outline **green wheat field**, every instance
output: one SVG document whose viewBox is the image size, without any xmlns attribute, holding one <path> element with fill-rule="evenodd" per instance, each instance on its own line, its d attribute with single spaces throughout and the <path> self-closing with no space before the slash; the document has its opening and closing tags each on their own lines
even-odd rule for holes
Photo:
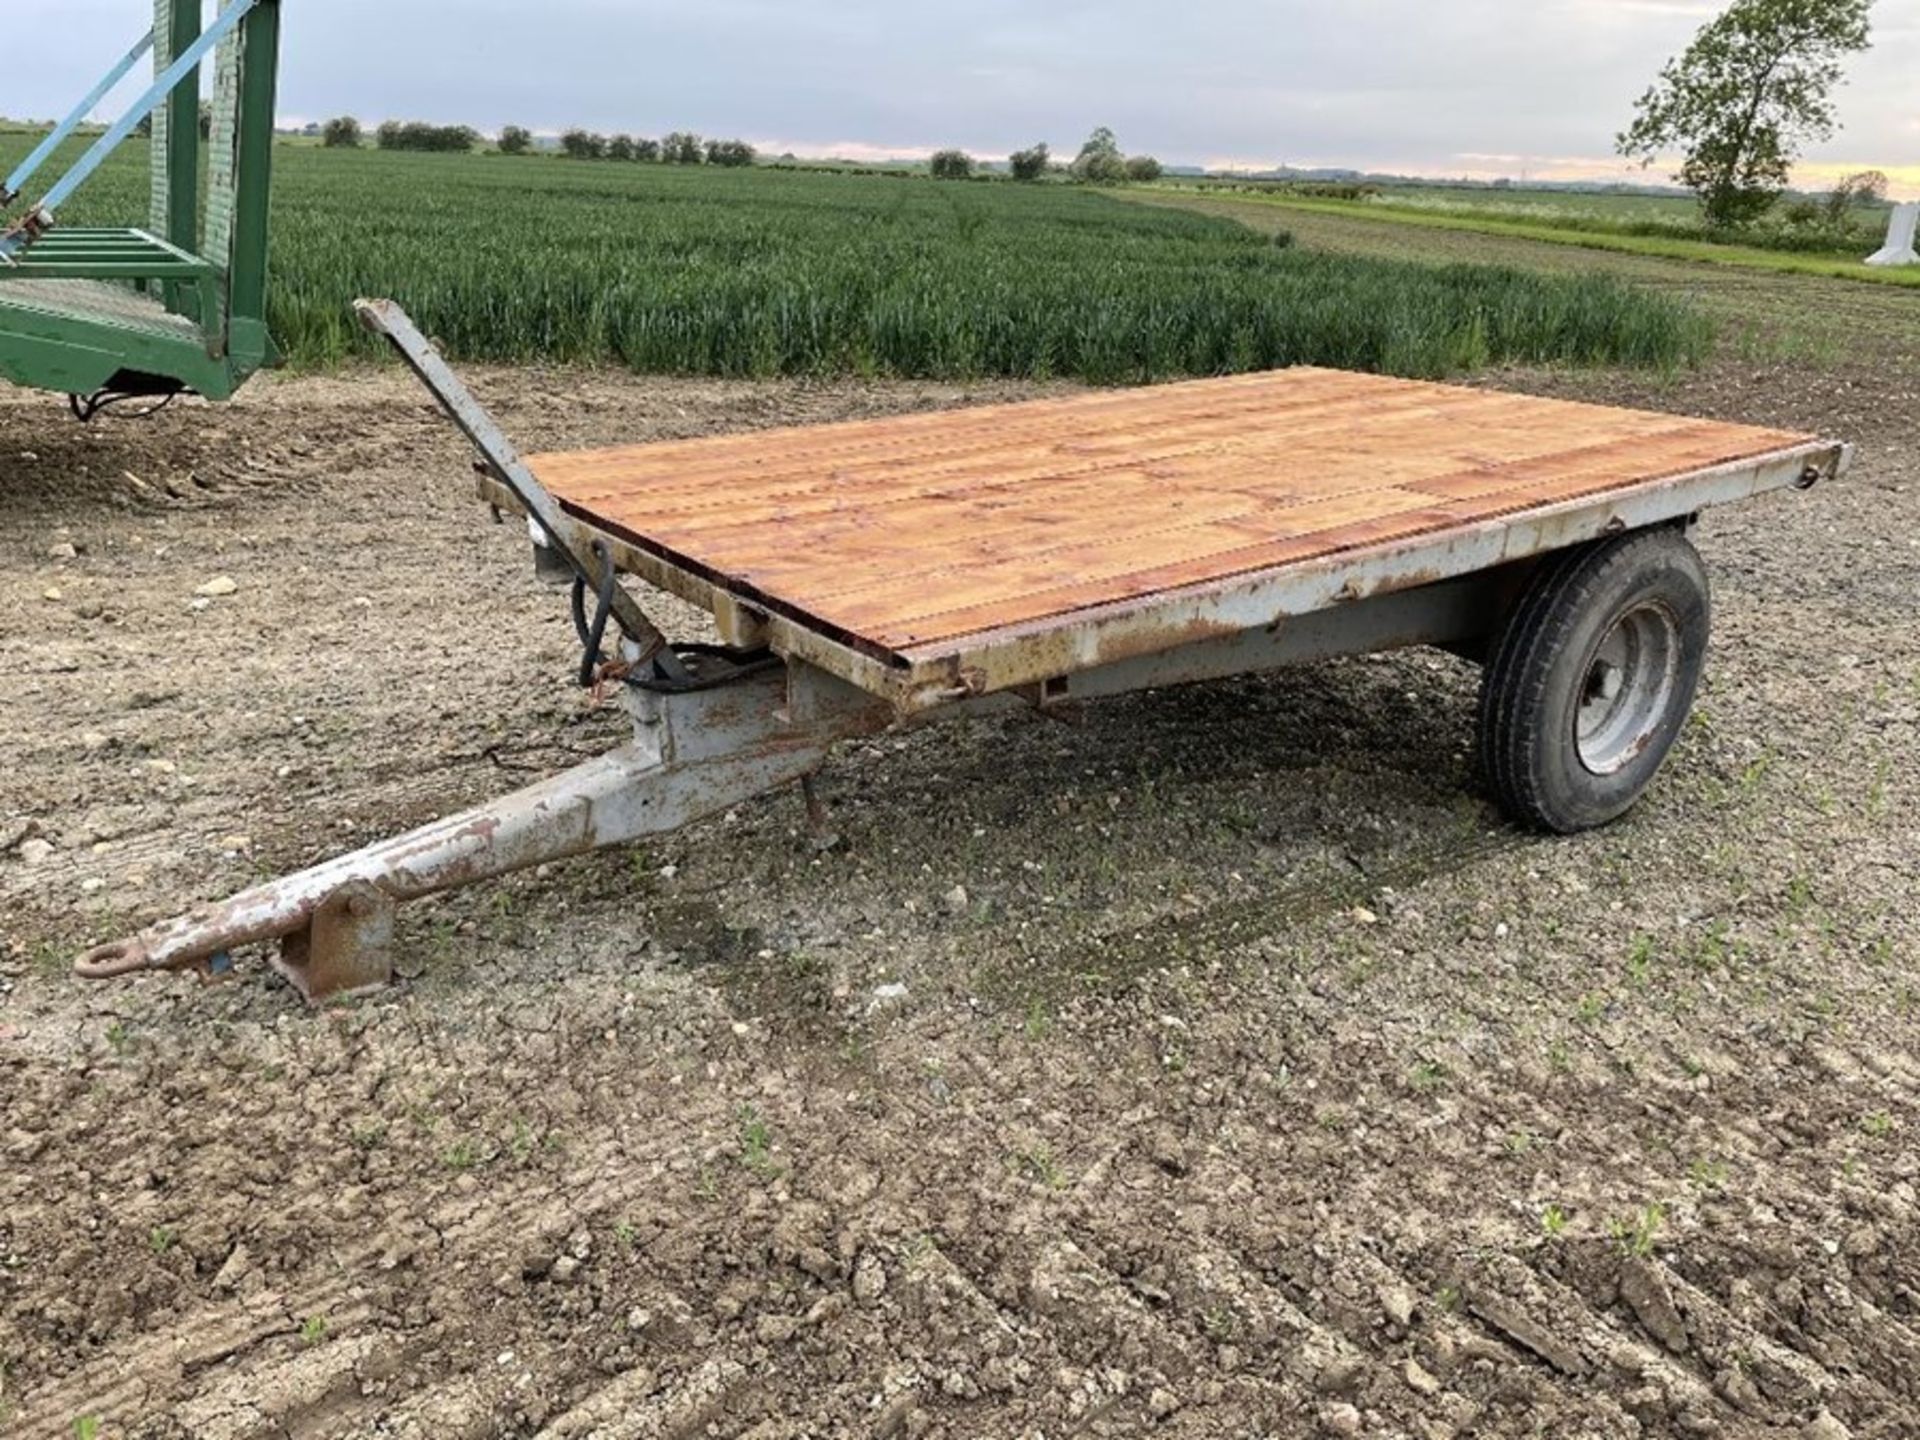
<svg viewBox="0 0 1920 1440">
<path fill-rule="evenodd" d="M 1683 303 L 1603 277 L 1341 256 L 1283 244 L 1227 219 L 1129 203 L 1084 187 L 775 169 L 727 170 L 479 154 L 442 156 L 331 150 L 296 144 L 277 149 L 270 324 L 291 365 L 322 370 L 374 351 L 348 314 L 356 295 L 396 297 L 458 361 L 581 361 L 676 374 L 1075 378 L 1122 383 L 1308 363 L 1432 378 L 1501 362 L 1680 367 L 1702 358 L 1711 326 Z M 66 223 L 137 224 L 145 217 L 146 148 L 130 143 L 66 210 Z M 30 137 L 0 134 L 0 165 L 24 153 Z"/>
</svg>

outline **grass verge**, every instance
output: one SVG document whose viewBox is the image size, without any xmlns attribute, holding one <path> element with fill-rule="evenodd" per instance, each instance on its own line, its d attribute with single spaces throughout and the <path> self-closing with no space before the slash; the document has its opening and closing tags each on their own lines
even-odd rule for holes
<svg viewBox="0 0 1920 1440">
<path fill-rule="evenodd" d="M 1381 204 L 1239 193 L 1231 197 L 1235 202 L 1432 229 L 1505 236 L 1573 247 L 1714 264 L 1786 274 L 1808 275 L 1907 288 L 1920 288 L 1920 267 L 1878 268 L 1840 258 L 1668 237 L 1615 234 L 1491 216 L 1483 218 L 1445 212 L 1424 212 Z M 1158 187 L 1176 193 L 1182 187 Z"/>
</svg>

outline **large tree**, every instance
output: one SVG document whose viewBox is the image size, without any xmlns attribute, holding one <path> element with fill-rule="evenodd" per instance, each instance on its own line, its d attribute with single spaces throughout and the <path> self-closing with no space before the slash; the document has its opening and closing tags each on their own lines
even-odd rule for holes
<svg viewBox="0 0 1920 1440">
<path fill-rule="evenodd" d="M 1837 126 L 1830 93 L 1841 78 L 1844 57 L 1868 47 L 1871 0 L 1735 0 L 1728 9 L 1701 29 L 1685 52 L 1667 64 L 1654 86 L 1639 100 L 1634 122 L 1617 139 L 1618 152 L 1650 164 L 1663 153 L 1682 152 L 1685 158 L 1675 178 L 1700 196 L 1708 222 L 1717 226 L 1743 225 L 1764 213 L 1786 187 L 1791 165 L 1804 142 L 1828 138 Z"/>
<path fill-rule="evenodd" d="M 1023 181 L 1034 181 L 1043 177 L 1047 171 L 1050 163 L 1050 151 L 1047 143 L 1041 142 L 1027 149 L 1015 152 L 1008 157 L 1010 170 L 1015 179 Z"/>
<path fill-rule="evenodd" d="M 1103 126 L 1095 129 L 1083 145 L 1070 170 L 1079 179 L 1100 183 L 1116 182 L 1126 178 L 1126 163 L 1113 131 Z"/>
</svg>

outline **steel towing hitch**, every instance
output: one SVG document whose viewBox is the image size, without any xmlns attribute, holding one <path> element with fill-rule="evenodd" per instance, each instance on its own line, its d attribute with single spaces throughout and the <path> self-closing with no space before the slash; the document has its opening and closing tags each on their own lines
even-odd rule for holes
<svg viewBox="0 0 1920 1440">
<path fill-rule="evenodd" d="M 77 977 L 99 980 L 158 970 L 196 971 L 209 980 L 229 970 L 234 949 L 278 939 L 274 966 L 312 1003 L 367 993 L 391 983 L 395 913 L 399 904 L 555 860 L 670 831 L 812 774 L 837 740 L 885 728 L 893 719 L 892 707 L 812 667 L 760 663 L 723 676 L 698 674 L 723 662 L 695 652 L 691 680 L 662 691 L 628 688 L 634 739 L 610 753 L 487 804 L 233 896 L 86 953 L 74 967 Z"/>
</svg>

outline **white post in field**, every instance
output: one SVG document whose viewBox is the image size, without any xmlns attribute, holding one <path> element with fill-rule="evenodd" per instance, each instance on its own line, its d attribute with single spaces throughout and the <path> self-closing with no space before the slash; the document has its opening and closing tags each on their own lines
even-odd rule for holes
<svg viewBox="0 0 1920 1440">
<path fill-rule="evenodd" d="M 1916 232 L 1920 230 L 1920 201 L 1896 205 L 1892 213 L 1886 246 L 1864 262 L 1869 265 L 1888 267 L 1920 264 L 1920 253 L 1916 252 Z"/>
</svg>

